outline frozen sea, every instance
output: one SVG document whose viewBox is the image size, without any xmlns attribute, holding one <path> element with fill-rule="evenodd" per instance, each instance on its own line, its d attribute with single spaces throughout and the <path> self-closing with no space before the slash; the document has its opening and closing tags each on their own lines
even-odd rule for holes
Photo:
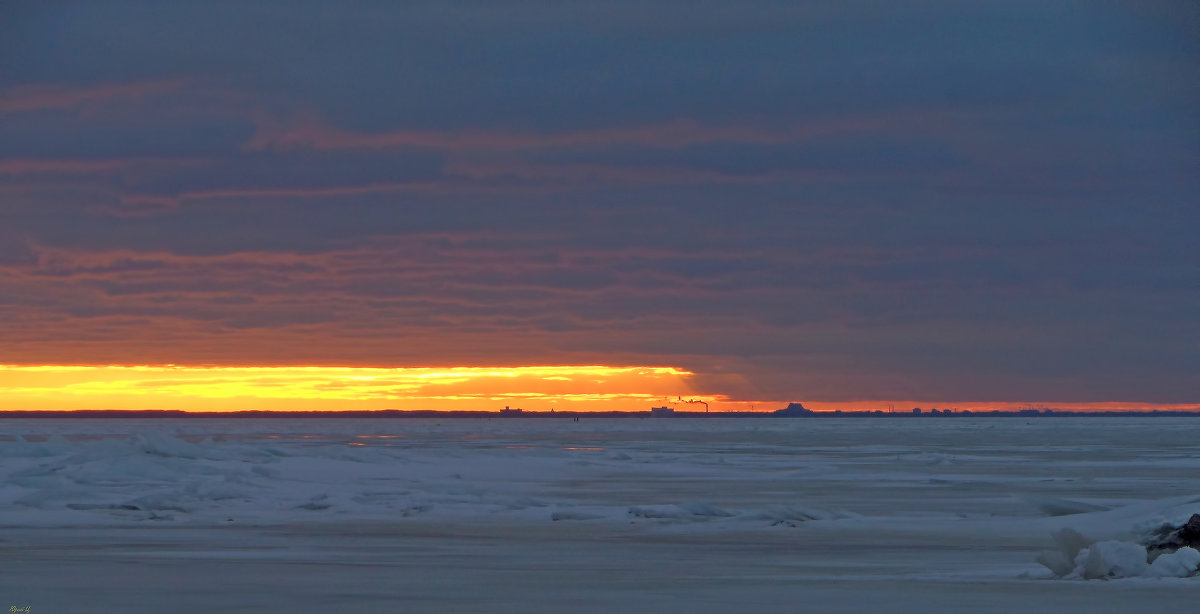
<svg viewBox="0 0 1200 614">
<path fill-rule="evenodd" d="M 1097 543 L 1136 544 L 1154 530 L 1200 512 L 1200 418 L 899 418 L 585 419 L 208 419 L 0 420 L 0 607 L 30 608 L 30 612 L 1039 612 L 1192 611 L 1200 598 L 1200 577 L 1159 577 L 1140 567 L 1089 580 L 1082 573 L 1056 573 L 1035 561 L 1042 551 L 1059 552 L 1065 528 L 1085 539 L 1068 557 L 1100 556 Z"/>
</svg>

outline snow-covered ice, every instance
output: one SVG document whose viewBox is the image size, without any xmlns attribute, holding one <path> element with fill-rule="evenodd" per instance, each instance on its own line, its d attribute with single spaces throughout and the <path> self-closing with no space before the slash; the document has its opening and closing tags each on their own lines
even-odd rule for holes
<svg viewBox="0 0 1200 614">
<path fill-rule="evenodd" d="M 0 420 L 0 592 L 12 603 L 46 611 L 273 611 L 672 611 L 1115 611 L 1147 605 L 1182 606 L 1200 597 L 1200 553 L 1188 548 L 1149 560 L 1139 540 L 1153 530 L 1200 512 L 1200 421 L 1184 418 L 960 418 L 640 419 L 293 419 Z"/>
</svg>

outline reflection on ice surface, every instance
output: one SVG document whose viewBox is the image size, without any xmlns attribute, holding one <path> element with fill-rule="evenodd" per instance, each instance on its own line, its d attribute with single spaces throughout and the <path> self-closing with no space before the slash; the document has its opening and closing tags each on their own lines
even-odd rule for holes
<svg viewBox="0 0 1200 614">
<path fill-rule="evenodd" d="M 1033 561 L 1040 551 L 1056 548 L 1052 535 L 1070 528 L 1089 542 L 1071 555 L 1097 569 L 1128 554 L 1127 546 L 1148 531 L 1200 511 L 1200 421 L 1186 418 L 1079 418 L 912 420 L 815 418 L 811 419 L 651 420 L 411 420 L 0 420 L 0 520 L 12 547 L 37 547 L 41 535 L 97 535 L 132 530 L 150 541 L 141 555 L 259 561 L 315 556 L 317 561 L 363 554 L 337 551 L 323 539 L 344 546 L 354 531 L 374 531 L 386 536 L 461 534 L 502 541 L 515 558 L 527 545 L 524 540 L 584 540 L 597 553 L 623 545 L 619 558 L 649 561 L 673 548 L 704 544 L 710 558 L 685 569 L 723 569 L 719 560 L 773 562 L 793 581 L 853 577 L 874 581 L 1001 582 L 1024 586 L 1055 575 Z M 236 543 L 264 548 L 196 547 L 214 540 L 214 528 L 243 532 Z M 559 554 L 538 550 L 503 564 L 520 568 Z M 674 577 L 671 569 L 644 569 L 644 577 Z M 1190 561 L 1185 553 L 1158 565 L 1160 570 Z M 159 539 L 186 542 L 163 552 Z M 394 565 L 417 565 L 411 556 Z M 1176 581 L 1196 587 L 1194 578 Z"/>
</svg>

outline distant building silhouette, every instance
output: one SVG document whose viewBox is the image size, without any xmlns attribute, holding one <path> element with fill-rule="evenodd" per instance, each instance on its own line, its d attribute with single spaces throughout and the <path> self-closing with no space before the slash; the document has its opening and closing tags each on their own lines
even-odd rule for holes
<svg viewBox="0 0 1200 614">
<path fill-rule="evenodd" d="M 806 408 L 799 402 L 791 403 L 785 408 L 774 411 L 773 415 L 786 417 L 801 416 L 811 416 L 816 413 Z"/>
</svg>

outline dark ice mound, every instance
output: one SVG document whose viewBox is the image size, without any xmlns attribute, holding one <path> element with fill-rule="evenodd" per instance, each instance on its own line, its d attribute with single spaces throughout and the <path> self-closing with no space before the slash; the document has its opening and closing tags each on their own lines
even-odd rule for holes
<svg viewBox="0 0 1200 614">
<path fill-rule="evenodd" d="M 1174 552 L 1182 548 L 1188 547 L 1200 549 L 1200 514 L 1193 514 L 1187 522 L 1181 526 L 1175 527 L 1168 524 L 1164 525 L 1153 533 L 1145 545 L 1151 555 Z"/>
</svg>

